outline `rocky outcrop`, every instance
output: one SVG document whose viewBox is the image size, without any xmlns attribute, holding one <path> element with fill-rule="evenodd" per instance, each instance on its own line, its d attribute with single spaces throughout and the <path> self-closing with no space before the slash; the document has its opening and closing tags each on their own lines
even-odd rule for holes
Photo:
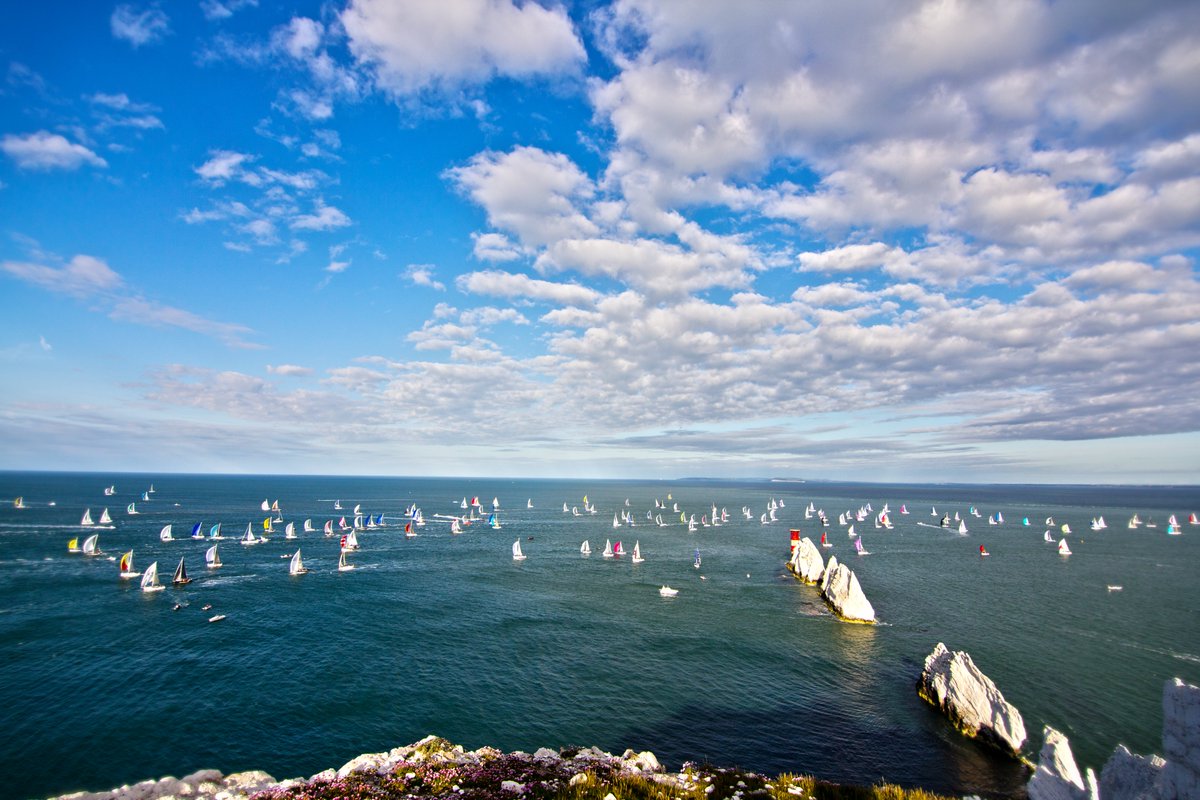
<svg viewBox="0 0 1200 800">
<path fill-rule="evenodd" d="M 863 592 L 856 576 L 848 567 L 838 562 L 835 556 L 831 555 L 820 581 L 821 595 L 841 619 L 853 622 L 873 623 L 875 619 L 874 609 Z"/>
<path fill-rule="evenodd" d="M 1119 745 L 1103 768 L 1099 783 L 1101 797 L 1107 800 L 1158 800 L 1156 785 L 1165 762 L 1162 758 L 1156 755 L 1146 756 L 1135 755 L 1123 745 Z"/>
<path fill-rule="evenodd" d="M 961 732 L 1018 757 L 1027 737 L 1022 715 L 1014 706 L 1006 701 L 997 687 L 974 663 L 970 655 L 962 651 L 950 651 L 940 641 L 925 660 L 923 670 L 917 685 L 918 695 L 941 710 Z"/>
<path fill-rule="evenodd" d="M 1030 800 L 1140 800 L 1200 800 L 1200 688 L 1176 678 L 1165 684 L 1163 700 L 1163 746 L 1165 759 L 1156 755 L 1140 756 L 1132 753 L 1123 745 L 1119 745 L 1103 768 L 1098 787 L 1091 768 L 1082 776 L 1073 758 L 1067 737 L 1048 726 L 1037 770 L 1027 787 Z"/>
<path fill-rule="evenodd" d="M 788 564 L 790 571 L 798 578 L 808 584 L 814 584 L 820 581 L 824 570 L 824 566 L 820 552 L 810 538 L 804 537 L 798 544 Z"/>
<path fill-rule="evenodd" d="M 170 776 L 154 780 L 148 780 L 100 792 L 78 792 L 60 796 L 54 800 L 155 800 L 159 798 L 187 797 L 191 800 L 243 800 L 264 789 L 280 786 L 275 779 L 265 772 L 255 771 L 236 773 L 226 776 L 216 770 L 209 769 L 195 772 L 182 778 Z"/>
<path fill-rule="evenodd" d="M 1179 677 L 1166 683 L 1163 700 L 1163 745 L 1165 761 L 1158 786 L 1160 800 L 1200 800 L 1200 687 L 1184 683 Z"/>
<path fill-rule="evenodd" d="M 1027 787 L 1030 800 L 1099 800 L 1099 791 L 1093 771 L 1088 769 L 1085 777 L 1080 772 L 1071 751 L 1067 736 L 1047 725 L 1044 730 L 1044 742 L 1036 769 Z"/>
</svg>

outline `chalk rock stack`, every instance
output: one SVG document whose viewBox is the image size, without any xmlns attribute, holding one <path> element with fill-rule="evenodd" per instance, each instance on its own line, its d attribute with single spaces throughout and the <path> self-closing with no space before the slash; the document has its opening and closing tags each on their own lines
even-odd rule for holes
<svg viewBox="0 0 1200 800">
<path fill-rule="evenodd" d="M 789 568 L 797 578 L 809 584 L 814 584 L 820 581 L 824 568 L 820 552 L 810 538 L 804 537 L 796 548 L 789 563 Z"/>
<path fill-rule="evenodd" d="M 962 651 L 950 651 L 940 641 L 925 660 L 923 670 L 917 684 L 918 694 L 945 714 L 957 728 L 966 735 L 990 744 L 1017 758 L 1027 737 L 1022 715 L 1014 706 L 1006 701 L 997 687 L 974 663 L 970 655 Z"/>
<path fill-rule="evenodd" d="M 1027 786 L 1029 800 L 1136 800 L 1200 800 L 1200 688 L 1175 678 L 1165 684 L 1163 700 L 1163 748 L 1166 757 L 1136 755 L 1120 744 L 1103 768 L 1098 787 L 1091 768 L 1082 776 L 1074 760 L 1066 736 L 1047 726 L 1037 769 Z"/>
<path fill-rule="evenodd" d="M 1094 773 L 1090 768 L 1086 772 L 1086 779 L 1080 772 L 1073 757 L 1067 737 L 1050 726 L 1044 726 L 1044 743 L 1040 753 L 1038 766 L 1026 787 L 1030 800 L 1099 800 L 1100 793 Z"/>
<path fill-rule="evenodd" d="M 820 581 L 821 595 L 841 619 L 853 622 L 873 623 L 875 619 L 874 609 L 865 596 L 854 572 L 831 555 Z"/>
</svg>

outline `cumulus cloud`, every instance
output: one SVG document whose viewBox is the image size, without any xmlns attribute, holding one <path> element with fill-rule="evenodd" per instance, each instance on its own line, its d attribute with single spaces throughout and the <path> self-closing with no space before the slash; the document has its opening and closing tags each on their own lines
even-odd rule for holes
<svg viewBox="0 0 1200 800">
<path fill-rule="evenodd" d="M 135 48 L 148 44 L 155 44 L 171 33 L 168 15 L 156 7 L 139 10 L 132 5 L 122 4 L 115 8 L 110 18 L 111 33 L 115 38 L 126 40 Z"/>
<path fill-rule="evenodd" d="M 347 226 L 351 224 L 350 218 L 338 208 L 326 204 L 319 197 L 314 204 L 314 211 L 310 214 L 303 214 L 296 217 L 291 221 L 290 226 L 293 230 L 327 231 Z"/>
<path fill-rule="evenodd" d="M 60 267 L 34 263 L 8 261 L 0 262 L 0 268 L 12 276 L 50 291 L 68 294 L 78 297 L 83 297 L 118 288 L 122 283 L 122 278 L 102 260 L 88 255 L 77 255 L 66 264 Z"/>
<path fill-rule="evenodd" d="M 459 86 L 483 83 L 495 76 L 526 78 L 560 74 L 574 70 L 585 58 L 584 48 L 567 14 L 560 8 L 548 8 L 533 2 L 518 5 L 510 0 L 469 0 L 448 6 L 435 0 L 353 0 L 339 16 L 351 51 L 359 63 L 370 69 L 379 88 L 400 98 L 427 90 L 450 93 Z"/>
<path fill-rule="evenodd" d="M 0 148 L 8 157 L 12 158 L 19 168 L 35 170 L 51 170 L 55 169 L 74 170 L 86 164 L 97 167 L 108 167 L 107 162 L 85 146 L 71 142 L 63 136 L 43 130 L 25 135 L 6 134 L 0 142 Z"/>
<path fill-rule="evenodd" d="M 411 264 L 406 269 L 404 275 L 413 285 L 429 287 L 439 291 L 444 291 L 446 287 L 443 283 L 435 279 L 433 266 L 428 264 Z"/>
<path fill-rule="evenodd" d="M 305 377 L 314 373 L 311 368 L 295 365 L 286 364 L 274 365 L 269 364 L 266 368 L 269 374 L 293 377 Z"/>
</svg>

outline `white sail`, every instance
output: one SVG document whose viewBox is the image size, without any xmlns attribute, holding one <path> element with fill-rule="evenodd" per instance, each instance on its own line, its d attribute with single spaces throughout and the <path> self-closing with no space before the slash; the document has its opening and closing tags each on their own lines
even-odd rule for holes
<svg viewBox="0 0 1200 800">
<path fill-rule="evenodd" d="M 242 545 L 255 545 L 257 544 L 262 540 L 255 538 L 250 522 L 248 524 L 243 537 L 239 540 Z"/>
<path fill-rule="evenodd" d="M 957 530 L 959 534 L 967 534 L 968 530 L 966 526 L 965 521 L 960 520 L 959 525 Z"/>
<path fill-rule="evenodd" d="M 1071 551 L 1069 547 L 1065 538 L 1059 541 L 1058 550 L 1059 554 L 1064 555 L 1070 555 Z"/>
<path fill-rule="evenodd" d="M 285 539 L 293 539 L 297 538 L 296 536 L 294 523 L 288 522 L 285 528 Z"/>
<path fill-rule="evenodd" d="M 157 575 L 157 562 L 153 562 L 147 568 L 142 577 L 140 588 L 144 592 L 154 592 L 163 590 L 164 588 L 159 581 Z"/>
<path fill-rule="evenodd" d="M 359 545 L 355 531 L 351 530 L 351 532 L 346 535 L 343 549 L 348 550 L 355 550 L 359 549 Z"/>
<path fill-rule="evenodd" d="M 95 524 L 91 516 L 90 509 L 86 509 L 81 519 L 80 526 L 91 526 Z"/>
<path fill-rule="evenodd" d="M 98 548 L 98 534 L 94 534 L 86 538 L 84 542 L 82 549 L 83 554 L 90 556 L 100 555 L 102 553 Z"/>
<path fill-rule="evenodd" d="M 303 528 L 303 532 L 315 532 L 315 528 L 313 527 L 311 518 L 305 520 Z"/>
<path fill-rule="evenodd" d="M 611 541 L 606 539 L 605 547 L 602 553 L 604 558 L 614 558 L 614 553 Z"/>
<path fill-rule="evenodd" d="M 141 573 L 137 572 L 133 566 L 133 551 L 131 550 L 121 556 L 119 564 L 119 576 L 123 579 L 127 579 L 139 576 Z"/>
<path fill-rule="evenodd" d="M 268 500 L 264 499 L 261 504 L 260 507 L 262 511 L 270 511 L 270 505 Z"/>
<path fill-rule="evenodd" d="M 640 541 L 635 541 L 635 545 L 632 554 L 632 563 L 640 563 L 644 561 L 644 559 L 641 555 L 640 550 Z"/>
<path fill-rule="evenodd" d="M 678 595 L 678 590 L 668 586 L 669 585 L 664 585 L 659 589 L 660 596 L 665 597 L 674 597 Z"/>
<path fill-rule="evenodd" d="M 584 540 L 580 547 L 580 553 L 583 555 L 589 555 L 591 552 L 590 544 L 588 540 Z"/>
<path fill-rule="evenodd" d="M 104 525 L 108 525 L 112 524 L 112 519 L 110 515 L 107 507 L 103 509 L 103 510 L 99 519 L 98 524 Z"/>
<path fill-rule="evenodd" d="M 514 541 L 512 548 L 512 556 L 514 560 L 523 560 L 527 557 L 523 553 L 520 544 L 520 539 Z"/>
<path fill-rule="evenodd" d="M 339 558 L 338 571 L 349 571 L 355 569 L 355 565 L 347 563 L 346 554 L 344 550 L 340 552 Z"/>
<path fill-rule="evenodd" d="M 167 542 L 173 541 L 172 530 L 172 525 L 168 524 L 160 530 L 160 541 Z"/>
<path fill-rule="evenodd" d="M 218 551 L 218 545 L 213 545 L 205 552 L 205 558 L 207 567 L 212 568 L 217 568 L 222 566 Z"/>
<path fill-rule="evenodd" d="M 299 575 L 307 573 L 308 570 L 304 567 L 301 557 L 301 552 L 299 548 L 292 556 L 289 566 L 289 575 Z"/>
<path fill-rule="evenodd" d="M 135 515 L 139 513 L 135 507 L 135 503 L 131 502 L 127 507 L 127 514 L 131 515 Z"/>
</svg>

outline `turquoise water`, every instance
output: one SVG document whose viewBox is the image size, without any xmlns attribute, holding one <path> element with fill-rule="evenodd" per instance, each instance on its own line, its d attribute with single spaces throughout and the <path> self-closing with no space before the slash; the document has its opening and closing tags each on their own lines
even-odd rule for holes
<svg viewBox="0 0 1200 800">
<path fill-rule="evenodd" d="M 884 780 L 950 792 L 1020 794 L 1024 772 L 960 736 L 917 698 L 914 687 L 923 659 L 938 641 L 968 652 L 1024 715 L 1035 757 L 1044 723 L 1065 730 L 1081 763 L 1098 768 L 1118 741 L 1138 752 L 1160 751 L 1162 684 L 1173 676 L 1200 683 L 1200 526 L 1186 525 L 1187 513 L 1200 510 L 1200 490 L 1189 488 L 869 485 L 794 483 L 539 481 L 451 479 L 0 473 L 0 497 L 24 496 L 27 508 L 0 507 L 0 770 L 13 797 L 43 796 L 212 767 L 228 772 L 259 767 L 280 778 L 307 774 L 435 733 L 472 748 L 488 744 L 507 750 L 576 745 L 653 750 L 670 768 L 688 759 L 858 783 Z M 809 500 L 830 514 L 832 551 L 853 566 L 882 623 L 873 627 L 837 623 L 811 588 L 797 583 L 785 570 L 790 527 L 817 538 L 821 528 L 802 514 Z M 353 572 L 337 573 L 338 540 L 315 532 L 247 548 L 235 541 L 249 521 L 261 528 L 263 498 L 278 499 L 286 520 L 318 526 L 354 508 L 385 516 L 388 528 L 362 532 Z M 151 595 L 118 578 L 115 558 L 132 547 L 139 571 L 156 559 L 165 582 L 182 555 L 195 582 Z M 731 516 L 722 527 L 653 527 L 645 512 L 666 495 L 698 519 L 715 503 Z M 856 523 L 872 555 L 856 558 L 837 514 L 866 504 L 891 506 L 894 531 Z M 459 500 L 501 500 L 500 531 L 477 523 L 456 536 L 434 514 L 460 514 Z M 66 553 L 85 506 L 97 517 L 106 505 L 116 522 L 100 532 L 100 558 Z M 202 543 L 186 538 L 199 521 L 224 524 L 223 569 L 205 570 Z M 1041 539 L 1047 515 L 1070 525 L 1073 555 L 1065 559 Z M 605 539 L 641 542 L 645 563 L 600 558 Z M 966 537 L 929 527 L 931 506 L 967 517 Z M 402 535 L 402 513 L 416 502 L 428 522 L 414 539 Z M 298 544 L 312 573 L 290 578 L 285 557 Z M 637 527 L 614 530 L 611 519 L 628 498 Z M 773 525 L 758 522 L 772 497 L 785 501 Z M 1134 511 L 1159 527 L 1130 532 L 1124 523 Z M 582 508 L 587 493 L 597 514 L 563 514 L 563 502 Z M 1171 513 L 1185 523 L 1183 536 L 1165 535 Z M 162 544 L 157 532 L 169 522 L 178 541 Z M 1097 513 L 1112 527 L 1095 534 L 1087 528 Z M 519 537 L 528 559 L 515 563 L 510 546 Z M 658 596 L 663 583 L 680 590 L 673 600 Z M 585 537 L 595 553 L 579 556 Z"/>
</svg>

